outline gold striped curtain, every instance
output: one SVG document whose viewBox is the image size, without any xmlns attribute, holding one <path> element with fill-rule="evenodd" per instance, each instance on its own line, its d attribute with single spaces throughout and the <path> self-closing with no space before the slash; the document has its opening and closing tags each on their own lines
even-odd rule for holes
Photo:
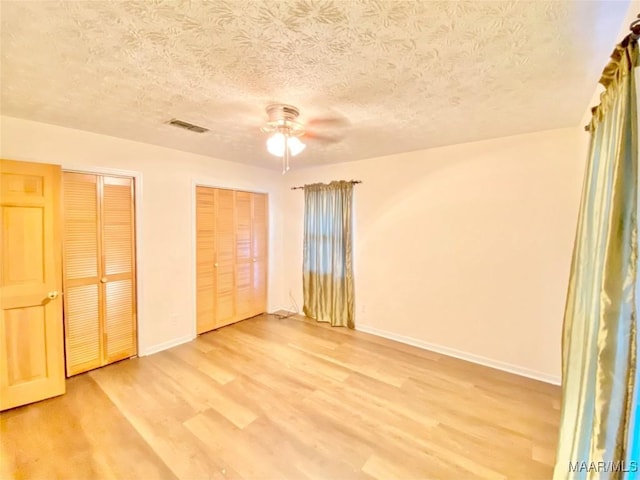
<svg viewBox="0 0 640 480">
<path fill-rule="evenodd" d="M 346 326 L 354 329 L 354 286 L 352 262 L 352 209 L 353 183 L 346 181 L 335 181 L 328 184 L 313 184 L 304 186 L 305 198 L 304 235 L 303 256 L 303 290 L 304 304 L 303 311 L 305 315 L 316 320 L 329 323 L 333 326 Z"/>
<path fill-rule="evenodd" d="M 638 164 L 637 112 L 634 68 L 637 64 L 638 48 L 636 42 L 627 42 L 617 47 L 600 81 L 607 88 L 601 97 L 601 103 L 594 111 L 590 126 L 591 141 L 573 256 L 564 322 L 563 341 L 563 392 L 560 434 L 553 480 L 576 479 L 621 479 L 629 466 L 631 423 L 636 385 L 637 313 L 636 309 L 637 241 L 637 202 Z"/>
</svg>

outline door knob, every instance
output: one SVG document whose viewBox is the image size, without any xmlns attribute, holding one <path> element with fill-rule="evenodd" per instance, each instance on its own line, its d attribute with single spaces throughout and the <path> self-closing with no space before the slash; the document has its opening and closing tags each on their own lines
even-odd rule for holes
<svg viewBox="0 0 640 480">
<path fill-rule="evenodd" d="M 59 294 L 59 292 L 54 290 L 55 291 L 50 291 L 47 296 L 50 300 L 53 300 L 57 298 Z"/>
<path fill-rule="evenodd" d="M 253 262 L 256 262 L 256 258 L 253 258 Z"/>
<path fill-rule="evenodd" d="M 106 283 L 108 281 L 107 277 L 102 277 L 100 281 L 102 282 L 100 283 Z"/>
<path fill-rule="evenodd" d="M 214 263 L 214 267 L 218 267 L 218 263 L 216 263 L 218 262 Z"/>
</svg>

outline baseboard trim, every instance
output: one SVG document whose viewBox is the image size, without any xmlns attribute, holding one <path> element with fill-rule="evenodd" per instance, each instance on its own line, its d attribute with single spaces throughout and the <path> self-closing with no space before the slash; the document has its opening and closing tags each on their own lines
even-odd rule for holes
<svg viewBox="0 0 640 480">
<path fill-rule="evenodd" d="M 181 344 L 186 343 L 195 339 L 193 335 L 189 334 L 181 337 L 146 348 L 139 356 L 148 356 Z"/>
<path fill-rule="evenodd" d="M 555 385 L 561 385 L 561 381 L 560 377 L 540 372 L 519 366 L 458 350 L 448 347 L 423 341 L 415 338 L 398 334 L 366 325 L 356 325 L 356 330 L 392 340 L 445 355 L 514 374 Z"/>
</svg>

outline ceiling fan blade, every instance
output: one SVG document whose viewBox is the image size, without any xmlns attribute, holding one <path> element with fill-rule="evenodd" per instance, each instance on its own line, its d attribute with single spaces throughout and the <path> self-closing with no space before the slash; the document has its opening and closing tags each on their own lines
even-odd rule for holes
<svg viewBox="0 0 640 480">
<path fill-rule="evenodd" d="M 301 139 L 328 144 L 337 143 L 341 141 L 345 135 L 337 133 L 331 134 L 319 133 L 312 131 L 307 130 Z"/>
<path fill-rule="evenodd" d="M 350 125 L 349 119 L 339 114 L 334 114 L 320 117 L 314 117 L 307 120 L 305 124 L 306 132 L 304 137 L 310 140 L 328 144 L 336 143 L 342 140 L 345 136 L 345 132 Z"/>
<path fill-rule="evenodd" d="M 318 117 L 309 119 L 306 123 L 306 126 L 310 129 L 317 129 L 315 130 L 334 128 L 342 128 L 347 127 L 351 124 L 345 117 L 337 116 L 330 117 Z"/>
</svg>

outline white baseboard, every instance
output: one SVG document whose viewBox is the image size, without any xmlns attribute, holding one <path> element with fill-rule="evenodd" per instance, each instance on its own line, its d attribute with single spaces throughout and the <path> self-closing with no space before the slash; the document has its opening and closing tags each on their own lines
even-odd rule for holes
<svg viewBox="0 0 640 480">
<path fill-rule="evenodd" d="M 139 356 L 147 356 L 170 348 L 193 340 L 196 337 L 190 334 L 181 337 L 146 348 L 142 353 L 139 353 Z"/>
<path fill-rule="evenodd" d="M 425 341 L 364 325 L 356 325 L 356 330 L 389 339 L 420 348 L 485 366 L 555 385 L 561 385 L 561 378 L 557 376 L 551 375 L 508 363 L 465 352 L 448 347 L 430 343 Z"/>
</svg>

